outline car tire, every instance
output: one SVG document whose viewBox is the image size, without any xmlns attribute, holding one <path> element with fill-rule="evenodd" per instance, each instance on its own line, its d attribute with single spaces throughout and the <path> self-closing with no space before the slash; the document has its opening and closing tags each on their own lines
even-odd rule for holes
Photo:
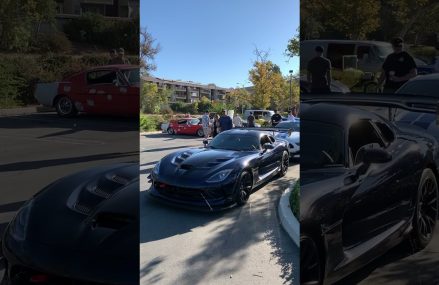
<svg viewBox="0 0 439 285">
<path fill-rule="evenodd" d="M 55 103 L 55 108 L 57 112 L 57 114 L 61 117 L 72 117 L 76 115 L 77 114 L 77 110 L 72 99 L 66 96 L 62 96 L 58 98 L 57 99 Z"/>
<path fill-rule="evenodd" d="M 175 133 L 174 129 L 170 127 L 167 129 L 167 133 L 170 135 L 174 135 Z"/>
<path fill-rule="evenodd" d="M 417 197 L 415 211 L 412 224 L 413 228 L 410 239 L 411 239 L 411 243 L 415 250 L 421 250 L 427 246 L 432 239 L 434 232 L 438 215 L 438 184 L 435 175 L 431 169 L 425 169 L 422 173 L 420 181 L 418 185 Z"/>
<path fill-rule="evenodd" d="M 247 171 L 243 171 L 239 177 L 239 179 L 236 188 L 236 196 L 235 200 L 237 205 L 241 206 L 247 203 L 247 202 L 252 190 L 252 178 L 251 174 Z"/>
<path fill-rule="evenodd" d="M 310 284 L 321 285 L 323 280 L 323 274 L 324 270 L 322 257 L 316 244 L 313 239 L 307 236 L 301 236 L 300 239 L 300 284 Z"/>
<path fill-rule="evenodd" d="M 290 161 L 290 157 L 287 151 L 284 151 L 282 155 L 280 169 L 278 176 L 281 177 L 285 176 L 288 170 L 289 165 Z"/>
<path fill-rule="evenodd" d="M 200 128 L 197 132 L 197 136 L 200 137 L 204 137 L 204 131 L 201 129 Z"/>
</svg>

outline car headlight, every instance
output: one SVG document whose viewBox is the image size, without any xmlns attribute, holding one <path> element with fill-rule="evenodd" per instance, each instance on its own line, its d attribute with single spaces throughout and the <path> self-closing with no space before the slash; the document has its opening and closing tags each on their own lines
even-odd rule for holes
<svg viewBox="0 0 439 285">
<path fill-rule="evenodd" d="M 28 222 L 30 215 L 31 209 L 33 204 L 33 200 L 30 200 L 24 204 L 19 210 L 11 223 L 10 228 L 10 233 L 11 235 L 15 240 L 22 241 L 25 239 L 27 230 Z"/>
<path fill-rule="evenodd" d="M 158 162 L 155 166 L 153 170 L 153 174 L 156 175 L 160 174 L 159 173 L 159 170 L 161 161 L 158 161 Z"/>
<path fill-rule="evenodd" d="M 230 174 L 233 170 L 234 169 L 225 169 L 227 170 L 223 170 L 215 174 L 208 179 L 207 182 L 211 183 L 224 181 Z"/>
</svg>

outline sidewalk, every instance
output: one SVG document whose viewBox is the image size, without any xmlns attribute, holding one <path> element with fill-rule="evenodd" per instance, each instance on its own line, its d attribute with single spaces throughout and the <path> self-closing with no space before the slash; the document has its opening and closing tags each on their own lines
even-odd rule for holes
<svg viewBox="0 0 439 285">
<path fill-rule="evenodd" d="M 51 112 L 55 111 L 55 109 L 53 108 L 38 105 L 34 106 L 29 106 L 16 108 L 4 109 L 0 109 L 0 117 L 3 116 L 14 116 L 27 115 L 36 113 Z"/>
</svg>

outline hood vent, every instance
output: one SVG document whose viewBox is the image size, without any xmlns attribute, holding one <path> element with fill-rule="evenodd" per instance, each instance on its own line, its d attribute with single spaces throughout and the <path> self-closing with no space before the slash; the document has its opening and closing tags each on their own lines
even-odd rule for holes
<svg viewBox="0 0 439 285">
<path fill-rule="evenodd" d="M 184 152 L 178 156 L 174 159 L 174 163 L 178 165 L 182 164 L 187 158 L 191 156 L 191 153 L 185 152 Z"/>
<path fill-rule="evenodd" d="M 194 166 L 187 164 L 181 164 L 180 168 L 185 170 L 189 170 Z"/>
</svg>

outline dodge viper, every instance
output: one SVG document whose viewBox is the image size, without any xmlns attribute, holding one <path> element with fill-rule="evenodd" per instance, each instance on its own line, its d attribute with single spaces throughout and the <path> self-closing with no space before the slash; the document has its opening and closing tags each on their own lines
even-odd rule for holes
<svg viewBox="0 0 439 285">
<path fill-rule="evenodd" d="M 290 155 L 293 159 L 296 156 L 300 155 L 300 120 L 295 120 L 297 121 L 285 121 L 281 122 L 274 127 L 279 130 L 281 131 L 275 136 L 280 139 L 284 139 L 289 142 L 288 143 L 289 147 Z"/>
<path fill-rule="evenodd" d="M 1 243 L 0 261 L 7 270 L 2 284 L 106 284 L 138 284 L 139 254 L 138 246 L 139 242 L 138 200 L 139 188 L 139 164 L 118 164 L 87 170 L 61 179 L 44 188 L 23 205 L 5 231 Z"/>
<path fill-rule="evenodd" d="M 320 99 L 304 96 L 302 103 L 302 135 L 300 220 L 301 228 L 300 246 L 301 250 L 301 284 L 333 284 L 362 267 L 404 240 L 409 238 L 415 248 L 422 249 L 432 240 L 438 213 L 438 141 L 420 127 L 403 122 L 393 121 L 368 110 L 363 105 L 381 105 L 378 109 L 399 107 L 418 112 L 435 112 L 425 107 L 425 102 L 414 103 L 418 98 L 413 99 L 397 98 L 393 101 L 383 95 L 379 98 L 364 98 L 340 95 L 340 99 L 332 98 Z"/>
<path fill-rule="evenodd" d="M 151 181 L 150 196 L 163 202 L 182 207 L 210 211 L 222 209 L 237 205 L 245 204 L 254 188 L 267 181 L 274 176 L 278 175 L 282 176 L 286 174 L 289 164 L 289 158 L 288 145 L 286 141 L 276 139 L 268 132 L 255 129 L 233 129 L 219 134 L 203 148 L 196 148 L 184 149 L 165 156 L 156 164 L 149 177 Z"/>
</svg>

